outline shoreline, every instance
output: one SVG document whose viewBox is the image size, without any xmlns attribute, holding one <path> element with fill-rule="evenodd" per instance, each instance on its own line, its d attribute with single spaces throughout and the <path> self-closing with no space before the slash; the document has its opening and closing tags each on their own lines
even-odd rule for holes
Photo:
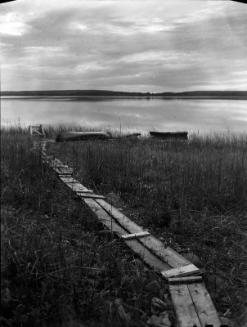
<svg viewBox="0 0 247 327">
<path fill-rule="evenodd" d="M 1 98 L 3 100 L 23 100 L 21 99 L 30 100 L 28 99 L 43 100 L 47 99 L 50 100 L 61 100 L 65 99 L 78 100 L 85 100 L 89 99 L 100 100 L 115 100 L 128 99 L 133 100 L 131 99 L 138 100 L 176 100 L 243 100 L 247 100 L 247 95 L 241 96 L 232 96 L 228 95 L 224 96 L 197 96 L 193 95 L 189 96 L 184 95 L 164 96 L 160 95 L 150 96 L 144 96 L 138 95 L 140 96 L 130 95 L 113 95 L 115 96 L 107 95 L 2 95 Z"/>
</svg>

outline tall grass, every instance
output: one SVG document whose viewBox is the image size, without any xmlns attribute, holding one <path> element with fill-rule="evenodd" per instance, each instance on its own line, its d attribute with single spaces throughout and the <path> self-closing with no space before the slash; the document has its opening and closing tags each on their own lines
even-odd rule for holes
<svg viewBox="0 0 247 327">
<path fill-rule="evenodd" d="M 189 143 L 173 142 L 166 142 L 146 139 L 139 141 L 126 141 L 70 143 L 54 145 L 54 149 L 74 166 L 81 175 L 85 178 L 87 183 L 93 184 L 103 192 L 114 191 L 131 201 L 138 203 L 144 199 L 148 208 L 155 200 L 157 205 L 163 205 L 169 210 L 180 209 L 183 216 L 188 211 L 206 209 L 215 213 L 223 212 L 244 206 L 246 202 L 247 191 L 246 187 L 247 175 L 246 169 L 247 165 L 247 139 L 216 139 L 208 138 L 202 139 L 192 138 Z"/>
<path fill-rule="evenodd" d="M 201 137 L 191 136 L 189 142 L 173 141 L 165 142 L 160 140 L 144 138 L 137 141 L 127 140 L 115 140 L 108 142 L 94 141 L 54 144 L 50 145 L 50 151 L 74 167 L 78 178 L 85 184 L 108 196 L 111 201 L 110 193 L 114 192 L 126 207 L 126 212 L 139 223 L 149 228 L 155 233 L 163 238 L 167 244 L 171 243 L 176 247 L 179 242 L 181 251 L 192 251 L 198 255 L 207 273 L 207 284 L 217 304 L 218 309 L 235 317 L 243 312 L 246 292 L 246 270 L 247 266 L 246 253 L 247 207 L 247 135 L 235 136 L 228 134 Z"/>
<path fill-rule="evenodd" d="M 1 180 L 2 184 L 1 209 L 1 229 L 2 233 L 1 242 L 1 288 L 2 314 L 0 318 L 1 326 L 83 326 L 114 326 L 146 326 L 146 322 L 151 314 L 151 300 L 155 296 L 163 299 L 167 289 L 162 280 L 153 272 L 146 269 L 139 260 L 134 257 L 125 246 L 110 233 L 106 233 L 90 214 L 58 181 L 42 163 L 39 154 L 32 150 L 32 141 L 26 130 L 4 129 L 1 135 Z M 169 314 L 173 319 L 173 313 L 170 305 Z"/>
</svg>

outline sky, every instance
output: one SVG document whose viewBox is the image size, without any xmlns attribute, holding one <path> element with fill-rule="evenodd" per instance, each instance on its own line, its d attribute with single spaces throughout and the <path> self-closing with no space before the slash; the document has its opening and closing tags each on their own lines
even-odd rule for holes
<svg viewBox="0 0 247 327">
<path fill-rule="evenodd" d="M 10 3 L 0 4 L 0 42 L 1 86 L 3 90 L 103 89 L 108 90 L 155 92 L 197 90 L 247 90 L 247 5 L 229 0 L 130 0 L 86 0 L 18 0 Z"/>
</svg>

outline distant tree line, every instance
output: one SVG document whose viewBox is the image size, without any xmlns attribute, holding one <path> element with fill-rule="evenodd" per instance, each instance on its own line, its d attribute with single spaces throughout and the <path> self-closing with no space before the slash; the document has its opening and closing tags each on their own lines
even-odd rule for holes
<svg viewBox="0 0 247 327">
<path fill-rule="evenodd" d="M 194 97 L 217 98 L 247 98 L 247 91 L 199 91 L 177 92 L 162 92 L 158 93 L 142 92 L 123 92 L 119 91 L 97 90 L 38 90 L 36 91 L 2 91 L 1 94 L 3 96 L 76 96 L 80 97 L 85 96 L 101 97 L 99 96 L 122 97 L 120 96 L 129 97 L 175 97 Z"/>
</svg>

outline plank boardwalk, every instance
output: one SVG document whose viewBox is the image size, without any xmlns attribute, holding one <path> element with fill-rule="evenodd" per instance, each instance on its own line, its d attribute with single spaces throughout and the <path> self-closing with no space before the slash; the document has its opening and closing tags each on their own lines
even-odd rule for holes
<svg viewBox="0 0 247 327">
<path fill-rule="evenodd" d="M 200 275 L 200 270 L 193 264 L 175 251 L 169 247 L 165 247 L 163 243 L 139 226 L 110 204 L 106 202 L 104 196 L 95 194 L 71 176 L 73 170 L 59 160 L 51 156 L 46 155 L 45 148 L 42 143 L 41 156 L 44 163 L 49 165 L 57 175 L 58 179 L 80 198 L 83 203 L 103 225 L 116 235 L 122 239 L 128 247 L 132 250 L 150 267 L 161 274 L 167 281 L 169 285 L 169 289 L 177 318 L 177 327 L 205 327 L 207 326 L 220 327 L 221 325 L 216 309 Z M 35 149 L 41 149 L 36 144 Z"/>
</svg>

